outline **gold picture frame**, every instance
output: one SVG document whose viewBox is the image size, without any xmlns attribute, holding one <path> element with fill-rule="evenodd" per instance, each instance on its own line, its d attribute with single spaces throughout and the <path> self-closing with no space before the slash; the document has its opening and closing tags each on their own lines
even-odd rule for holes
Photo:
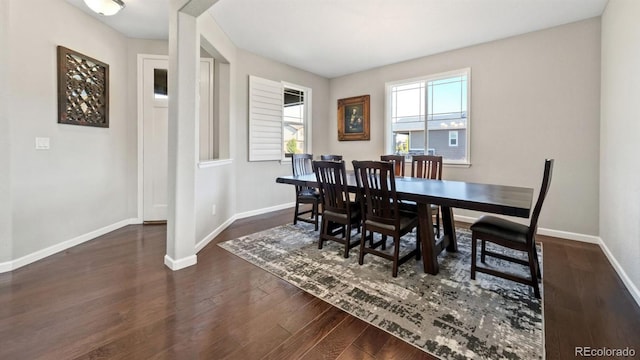
<svg viewBox="0 0 640 360">
<path fill-rule="evenodd" d="M 338 141 L 347 141 L 370 140 L 370 95 L 363 95 L 338 100 L 338 114 L 337 118 L 338 124 Z"/>
<path fill-rule="evenodd" d="M 108 128 L 109 124 L 109 65 L 103 62 L 62 46 L 57 46 L 58 82 L 58 123 Z"/>
</svg>

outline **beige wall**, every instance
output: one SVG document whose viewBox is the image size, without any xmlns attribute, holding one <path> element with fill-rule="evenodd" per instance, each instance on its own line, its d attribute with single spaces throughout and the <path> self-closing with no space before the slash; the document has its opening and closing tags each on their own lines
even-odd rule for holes
<svg viewBox="0 0 640 360">
<path fill-rule="evenodd" d="M 631 288 L 635 287 L 635 300 L 640 304 L 640 228 L 640 163 L 637 158 L 640 153 L 640 119 L 638 115 L 637 104 L 640 97 L 640 24 L 637 19 L 640 12 L 640 2 L 633 0 L 610 0 L 602 18 L 602 73 L 600 185 L 600 236 L 606 246 L 628 278 L 624 279 Z"/>
<path fill-rule="evenodd" d="M 13 199 L 12 239 L 13 243 L 12 258 L 15 259 L 125 220 L 131 217 L 128 198 L 132 180 L 129 173 L 131 157 L 135 158 L 127 141 L 128 123 L 134 121 L 127 112 L 129 93 L 127 83 L 127 38 L 62 0 L 41 0 L 23 1 L 11 0 L 9 19 L 11 50 L 8 56 L 10 99 L 9 113 L 11 125 L 11 191 Z M 110 64 L 110 128 L 100 128 L 57 124 L 57 110 L 56 45 L 62 45 Z M 34 137 L 50 137 L 51 149 L 47 151 L 35 151 Z"/>
<path fill-rule="evenodd" d="M 195 199 L 196 223 L 196 244 L 210 241 L 215 233 L 221 226 L 235 215 L 237 206 L 235 202 L 236 186 L 234 167 L 233 161 L 217 166 L 196 169 L 196 195 Z M 198 25 L 201 36 L 216 50 L 215 52 L 225 59 L 230 64 L 224 66 L 229 68 L 229 72 L 223 71 L 219 75 L 226 77 L 221 80 L 224 88 L 229 88 L 229 93 L 222 95 L 219 105 L 220 115 L 221 146 L 228 146 L 228 140 L 235 137 L 235 124 L 236 120 L 235 107 L 235 97 L 236 79 L 234 75 L 237 64 L 237 50 L 235 46 L 214 21 L 210 14 L 206 13 L 198 18 Z M 233 151 L 223 150 L 221 154 L 221 158 L 234 161 Z M 216 215 L 212 214 L 212 206 L 216 204 Z"/>
<path fill-rule="evenodd" d="M 311 88 L 313 93 L 312 106 L 313 115 L 312 126 L 312 140 L 313 152 L 318 155 L 328 149 L 327 144 L 328 135 L 327 130 L 328 126 L 327 122 L 330 117 L 330 106 L 328 101 L 329 87 L 329 81 L 321 77 L 259 56 L 242 50 L 238 50 L 236 102 L 237 119 L 236 123 L 237 133 L 234 146 L 236 150 L 236 155 L 233 159 L 236 163 L 237 201 L 237 212 L 242 213 L 293 202 L 295 200 L 293 187 L 275 183 L 276 177 L 291 174 L 291 164 L 277 161 L 248 162 L 248 75 L 254 75 L 276 81 L 284 81 Z"/>
<path fill-rule="evenodd" d="M 248 75 L 252 75 L 304 85 L 313 89 L 313 154 L 330 153 L 344 154 L 346 160 L 376 158 L 384 152 L 384 83 L 466 67 L 472 67 L 471 168 L 445 168 L 444 178 L 539 187 L 544 157 L 554 157 L 557 161 L 551 191 L 541 217 L 541 227 L 580 234 L 600 235 L 637 285 L 639 269 L 630 260 L 639 256 L 638 244 L 626 243 L 621 230 L 633 233 L 637 240 L 640 223 L 619 226 L 621 215 L 608 209 L 620 207 L 625 198 L 622 162 L 633 141 L 621 142 L 617 140 L 635 132 L 618 129 L 635 125 L 626 110 L 637 92 L 629 92 L 627 100 L 621 101 L 621 64 L 633 75 L 630 59 L 638 60 L 638 49 L 620 45 L 612 39 L 628 36 L 626 26 L 637 32 L 638 27 L 624 22 L 632 1 L 612 1 L 608 8 L 603 29 L 602 138 L 600 134 L 600 19 L 593 19 L 393 65 L 330 80 L 238 49 L 213 25 L 207 30 L 211 41 L 232 59 L 229 131 L 232 165 L 197 170 L 195 205 L 197 217 L 196 241 L 201 241 L 235 215 L 291 203 L 294 199 L 292 187 L 275 183 L 275 177 L 291 173 L 288 162 L 248 162 Z M 128 39 L 62 0 L 34 0 L 28 3 L 13 0 L 2 2 L 0 44 L 11 44 L 11 53 L 3 52 L 0 60 L 3 98 L 0 103 L 0 164 L 11 170 L 0 176 L 0 200 L 10 199 L 0 210 L 0 263 L 19 257 L 137 216 L 137 149 L 135 64 L 137 53 L 166 54 L 168 43 Z M 55 46 L 61 44 L 111 64 L 111 125 L 109 130 L 57 124 Z M 336 99 L 371 94 L 371 141 L 362 142 L 337 142 Z M 51 151 L 35 151 L 33 145 L 35 136 L 51 137 Z M 603 173 L 618 173 L 617 179 L 599 176 L 600 140 L 602 144 Z M 631 202 L 626 209 L 636 219 L 637 204 Z M 211 204 L 217 204 L 218 216 L 211 215 Z M 599 204 L 599 191 L 607 202 Z M 41 11 L 31 11 L 35 1 Z M 598 222 L 599 206 L 604 216 Z M 456 210 L 456 214 L 474 215 Z"/>
<path fill-rule="evenodd" d="M 540 227 L 593 236 L 598 236 L 598 223 L 600 75 L 600 19 L 596 18 L 588 20 L 379 68 L 330 80 L 330 108 L 334 110 L 337 99 L 367 94 L 371 95 L 371 141 L 341 142 L 336 141 L 336 111 L 329 111 L 328 151 L 344 155 L 348 162 L 354 159 L 373 159 L 386 152 L 384 145 L 384 122 L 385 82 L 405 79 L 469 67 L 471 68 L 471 168 L 446 167 L 442 176 L 447 179 L 532 187 L 538 191 L 541 182 L 544 158 L 556 158 L 556 163 L 551 188 L 541 215 Z M 455 214 L 474 216 L 479 214 L 454 209 Z"/>
<path fill-rule="evenodd" d="M 10 131 L 8 109 L 8 96 L 9 92 L 8 83 L 8 52 L 4 50 L 0 52 L 0 169 L 10 169 Z M 11 260 L 12 256 L 12 221 L 11 210 L 10 171 L 0 171 L 0 264 Z M 0 1 L 0 49 L 9 49 L 9 1 Z M 0 267 L 0 273 L 4 270 Z"/>
<path fill-rule="evenodd" d="M 35 0 L 28 3 L 17 1 L 3 1 L 0 7 L 0 42 L 6 50 L 11 44 L 11 51 L 0 53 L 1 94 L 0 103 L 0 165 L 7 170 L 0 177 L 0 272 L 7 271 L 96 236 L 104 231 L 134 221 L 138 214 L 137 71 L 137 54 L 168 55 L 168 42 L 127 38 L 63 0 Z M 110 127 L 106 129 L 57 124 L 56 45 L 66 46 L 110 64 Z M 194 244 L 204 240 L 235 215 L 234 163 L 222 165 L 196 169 L 194 205 L 196 219 Z M 228 61 L 235 62 L 235 47 L 206 13 L 198 23 L 202 34 Z M 227 110 L 223 126 L 226 140 L 233 137 L 235 110 L 231 105 L 235 100 L 232 93 L 221 106 Z M 47 151 L 34 151 L 35 136 L 51 138 L 51 149 Z M 217 215 L 211 215 L 211 204 L 217 204 Z M 235 89 L 234 75 L 228 84 Z M 32 13 L 34 4 L 42 11 Z"/>
</svg>

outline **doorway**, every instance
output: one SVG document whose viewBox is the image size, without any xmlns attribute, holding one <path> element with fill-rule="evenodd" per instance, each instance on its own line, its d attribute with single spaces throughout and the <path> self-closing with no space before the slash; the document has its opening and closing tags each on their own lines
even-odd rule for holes
<svg viewBox="0 0 640 360">
<path fill-rule="evenodd" d="M 161 223 L 167 220 L 167 200 L 168 154 L 168 100 L 170 95 L 168 91 L 168 57 L 153 55 L 139 55 L 138 62 L 139 75 L 138 80 L 138 163 L 138 216 L 143 223 Z M 213 59 L 202 58 L 200 64 L 201 80 L 200 89 L 212 89 L 213 79 Z M 200 123 L 210 123 L 211 112 L 201 109 L 212 109 L 213 98 L 211 92 L 200 95 L 201 106 Z"/>
</svg>

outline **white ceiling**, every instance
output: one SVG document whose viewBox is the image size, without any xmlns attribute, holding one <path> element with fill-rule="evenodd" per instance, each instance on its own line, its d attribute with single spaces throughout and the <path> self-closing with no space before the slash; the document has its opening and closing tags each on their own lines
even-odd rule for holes
<svg viewBox="0 0 640 360">
<path fill-rule="evenodd" d="M 120 32 L 128 37 L 146 39 L 160 39 L 164 40 L 168 39 L 168 12 L 169 0 L 123 0 L 126 7 L 117 14 L 113 16 L 103 16 L 95 13 L 86 6 L 83 0 L 65 0 L 69 3 L 79 8 L 89 15 L 99 20 Z"/>
<path fill-rule="evenodd" d="M 294 0 L 220 0 L 208 11 L 237 47 L 326 77 L 331 78 L 372 68 L 538 30 L 601 15 L 608 0 L 316 0 L 312 1 Z M 128 6 L 116 16 L 104 17 L 91 13 L 81 0 L 66 0 L 130 37 L 153 39 L 167 39 L 168 0 L 124 0 Z"/>
</svg>

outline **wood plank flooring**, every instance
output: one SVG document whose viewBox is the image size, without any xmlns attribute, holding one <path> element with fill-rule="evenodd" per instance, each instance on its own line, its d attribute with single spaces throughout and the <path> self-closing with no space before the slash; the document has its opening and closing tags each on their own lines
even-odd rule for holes
<svg viewBox="0 0 640 360">
<path fill-rule="evenodd" d="M 163 265 L 166 225 L 131 225 L 9 273 L 0 274 L 0 359 L 371 359 L 434 359 L 421 351 L 372 326 L 333 307 L 218 247 L 216 243 L 291 222 L 293 211 L 285 210 L 236 221 L 198 254 L 198 265 L 174 273 Z M 598 246 L 540 236 L 544 246 L 544 265 L 545 326 L 547 359 L 575 359 L 575 347 L 634 348 L 640 358 L 640 311 Z"/>
</svg>

